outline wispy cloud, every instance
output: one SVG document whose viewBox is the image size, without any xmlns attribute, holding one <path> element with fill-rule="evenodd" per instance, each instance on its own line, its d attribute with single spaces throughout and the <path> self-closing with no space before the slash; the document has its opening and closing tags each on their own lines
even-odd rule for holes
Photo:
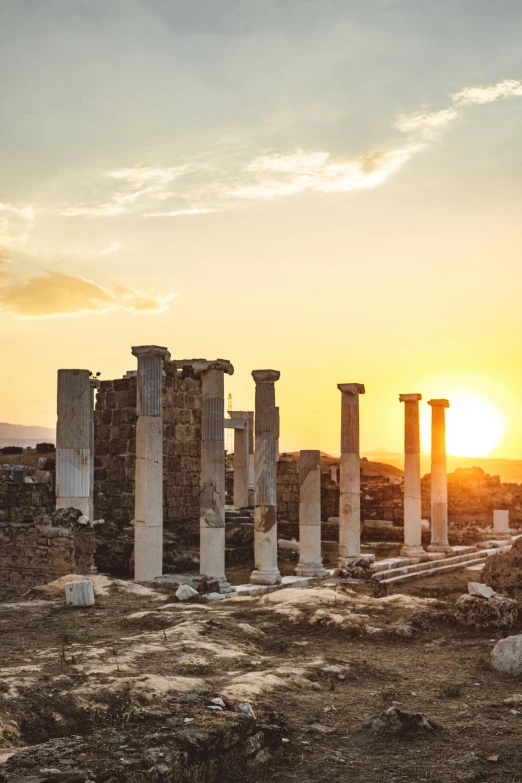
<svg viewBox="0 0 522 783">
<path fill-rule="evenodd" d="M 506 80 L 493 85 L 469 87 L 449 96 L 451 105 L 433 112 L 426 106 L 411 114 L 399 116 L 394 127 L 396 137 L 380 148 L 372 149 L 349 158 L 336 157 L 324 150 L 268 151 L 248 161 L 233 157 L 220 167 L 219 162 L 210 156 L 201 156 L 196 164 L 168 167 L 138 165 L 106 172 L 105 180 L 119 183 L 118 190 L 98 203 L 69 206 L 62 211 L 62 215 L 99 217 L 133 213 L 146 218 L 157 217 L 167 218 L 202 215 L 231 208 L 245 201 L 279 199 L 306 192 L 336 193 L 371 189 L 381 185 L 419 153 L 437 142 L 443 134 L 472 105 L 489 103 L 502 99 L 522 96 L 522 83 L 515 80 Z M 162 209 L 157 208 L 157 202 L 162 202 Z"/>
<path fill-rule="evenodd" d="M 14 206 L 10 204 L 0 202 L 0 212 L 10 213 L 25 220 L 32 222 L 35 217 L 35 210 L 33 206 L 29 205 L 24 207 L 20 207 Z"/>
<path fill-rule="evenodd" d="M 122 246 L 122 243 L 119 241 L 112 241 L 108 246 L 99 251 L 93 253 L 95 254 L 93 255 L 104 256 L 117 252 Z"/>
<path fill-rule="evenodd" d="M 47 270 L 26 280 L 13 282 L 0 288 L 0 307 L 14 315 L 25 317 L 51 317 L 101 313 L 117 310 L 127 310 L 140 313 L 157 313 L 165 310 L 175 294 L 161 294 L 155 291 L 142 291 L 114 282 L 112 291 L 83 277 Z"/>
<path fill-rule="evenodd" d="M 466 88 L 459 92 L 451 95 L 452 100 L 459 106 L 468 106 L 474 104 L 487 104 L 505 98 L 522 96 L 522 82 L 515 80 L 506 80 L 496 84 L 484 86 Z"/>
</svg>

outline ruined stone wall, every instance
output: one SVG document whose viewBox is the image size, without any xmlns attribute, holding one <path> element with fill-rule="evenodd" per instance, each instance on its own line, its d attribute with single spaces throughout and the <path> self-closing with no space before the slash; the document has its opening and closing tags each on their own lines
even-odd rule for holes
<svg viewBox="0 0 522 783">
<path fill-rule="evenodd" d="M 134 517 L 134 483 L 136 440 L 136 405 L 137 385 L 136 376 L 110 381 L 102 381 L 97 397 L 95 415 L 95 457 L 94 490 L 95 517 L 122 524 L 128 523 Z M 199 492 L 201 441 L 201 382 L 188 366 L 177 371 L 174 363 L 166 362 L 163 389 L 164 443 L 164 522 L 171 522 L 199 518 Z"/>
<path fill-rule="evenodd" d="M 50 485 L 44 484 L 18 484 L 0 482 L 0 522 L 11 522 L 15 523 L 32 522 L 36 517 L 54 512 L 55 506 L 55 494 Z"/>
<path fill-rule="evenodd" d="M 0 521 L 0 595 L 4 598 L 19 596 L 28 588 L 48 582 L 70 573 L 89 574 L 93 561 L 93 555 L 95 548 L 94 533 L 90 526 L 77 523 L 82 512 L 74 509 L 61 509 L 52 514 L 39 516 L 31 520 L 19 521 Z"/>
</svg>

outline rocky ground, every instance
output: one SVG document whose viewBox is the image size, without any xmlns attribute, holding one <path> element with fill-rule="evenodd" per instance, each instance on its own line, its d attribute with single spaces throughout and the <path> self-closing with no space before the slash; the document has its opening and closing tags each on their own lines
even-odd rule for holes
<svg viewBox="0 0 522 783">
<path fill-rule="evenodd" d="M 0 604 L 0 781 L 86 781 L 118 783 L 125 781 L 225 780 L 322 782 L 334 779 L 357 783 L 402 782 L 519 781 L 522 758 L 522 704 L 504 702 L 522 691 L 522 681 L 495 672 L 490 665 L 491 650 L 506 631 L 479 631 L 456 623 L 453 606 L 464 588 L 464 575 L 446 576 L 446 585 L 428 579 L 404 593 L 375 599 L 364 586 L 322 587 L 302 590 L 288 589 L 255 599 L 178 602 L 170 592 L 96 575 L 96 607 L 86 609 L 65 608 L 62 584 L 35 590 L 21 601 Z M 170 772 L 174 750 L 192 772 Z M 397 707 L 385 718 L 365 719 Z M 403 716 L 419 712 L 426 721 Z"/>
</svg>

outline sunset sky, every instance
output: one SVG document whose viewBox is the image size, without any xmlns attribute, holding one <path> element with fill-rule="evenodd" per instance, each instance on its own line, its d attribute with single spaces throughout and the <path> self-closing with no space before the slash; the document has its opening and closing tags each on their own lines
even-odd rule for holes
<svg viewBox="0 0 522 783">
<path fill-rule="evenodd" d="M 452 441 L 454 452 L 522 458 L 522 368 L 520 351 L 522 270 L 522 4 L 517 0 L 21 0 L 0 5 L 1 122 L 0 127 L 0 326 L 2 342 L 1 422 L 55 426 L 57 368 L 86 368 L 112 379 L 135 367 L 130 345 L 153 343 L 168 346 L 173 358 L 229 358 L 236 373 L 227 383 L 235 409 L 253 409 L 252 369 L 273 368 L 282 371 L 275 390 L 281 410 L 281 449 L 316 448 L 339 452 L 340 382 L 365 383 L 366 395 L 361 398 L 362 449 L 402 450 L 404 408 L 398 393 L 423 393 L 423 446 L 429 448 L 429 398 L 449 397 L 448 427 L 461 428 Z"/>
</svg>

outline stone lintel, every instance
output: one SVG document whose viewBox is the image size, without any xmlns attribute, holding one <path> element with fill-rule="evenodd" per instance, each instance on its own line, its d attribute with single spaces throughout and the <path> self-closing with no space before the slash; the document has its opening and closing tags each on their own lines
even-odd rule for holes
<svg viewBox="0 0 522 783">
<path fill-rule="evenodd" d="M 141 346 L 133 346 L 131 349 L 133 355 L 138 358 L 143 358 L 158 357 L 164 360 L 170 360 L 170 353 L 167 348 L 155 345 L 145 345 Z"/>
<path fill-rule="evenodd" d="M 365 394 L 365 388 L 364 384 L 356 383 L 342 383 L 337 385 L 337 387 L 342 393 L 355 394 Z"/>
<path fill-rule="evenodd" d="M 265 370 L 255 370 L 251 373 L 255 383 L 275 383 L 280 377 L 280 371 L 267 369 Z"/>
<path fill-rule="evenodd" d="M 448 400 L 446 399 L 430 399 L 427 404 L 431 406 L 436 406 L 445 408 L 449 408 L 450 404 Z"/>
<path fill-rule="evenodd" d="M 228 414 L 231 419 L 239 419 L 247 421 L 249 420 L 249 412 L 245 411 L 228 411 Z"/>
<path fill-rule="evenodd" d="M 224 428 L 233 429 L 248 429 L 248 420 L 240 419 L 236 418 L 232 418 L 226 419 L 225 417 L 223 424 Z"/>
<path fill-rule="evenodd" d="M 400 394 L 399 397 L 399 401 L 402 402 L 417 402 L 421 400 L 423 395 L 419 394 Z"/>
</svg>

